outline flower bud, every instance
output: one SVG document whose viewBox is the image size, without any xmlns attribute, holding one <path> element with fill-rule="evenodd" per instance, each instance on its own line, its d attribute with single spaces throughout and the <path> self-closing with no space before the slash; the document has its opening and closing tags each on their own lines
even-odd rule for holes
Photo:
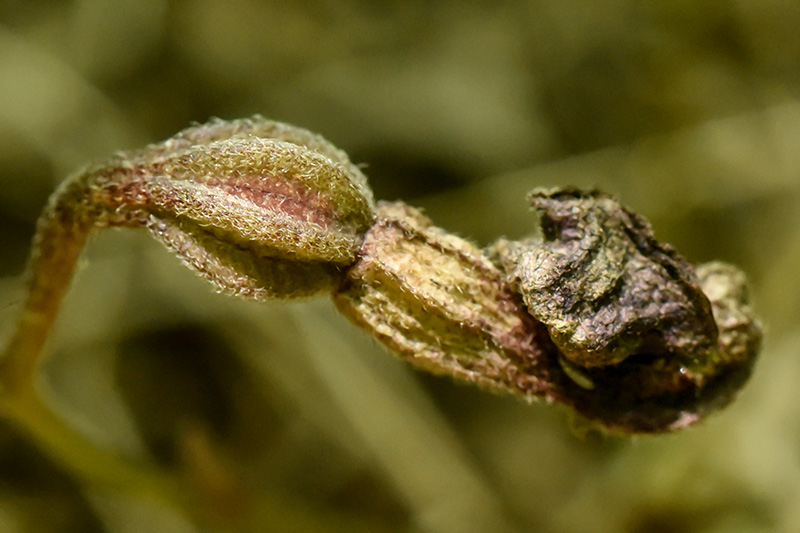
<svg viewBox="0 0 800 533">
<path fill-rule="evenodd" d="M 84 172 L 70 186 L 76 189 L 70 198 L 86 206 L 85 214 L 95 226 L 144 226 L 182 258 L 185 263 L 216 284 L 220 289 L 254 299 L 301 296 L 332 288 L 338 283 L 339 271 L 354 261 L 362 236 L 372 222 L 373 196 L 362 173 L 348 160 L 346 155 L 318 136 L 301 129 L 257 118 L 233 122 L 215 121 L 189 129 L 164 142 L 133 153 L 120 154 L 106 164 Z"/>
</svg>

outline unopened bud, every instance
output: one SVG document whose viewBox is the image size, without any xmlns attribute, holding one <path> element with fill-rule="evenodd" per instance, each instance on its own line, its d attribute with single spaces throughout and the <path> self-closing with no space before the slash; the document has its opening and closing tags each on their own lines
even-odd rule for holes
<svg viewBox="0 0 800 533">
<path fill-rule="evenodd" d="M 182 258 L 184 262 L 223 290 L 255 299 L 301 296 L 332 288 L 338 283 L 338 271 L 353 262 L 362 236 L 372 222 L 373 196 L 362 173 L 347 159 L 346 155 L 318 136 L 302 129 L 257 118 L 231 122 L 216 121 L 189 129 L 164 142 L 133 153 L 120 154 L 107 163 L 86 171 L 65 186 L 74 189 L 74 194 L 60 196 L 86 206 L 84 217 L 95 226 L 144 226 Z"/>
</svg>

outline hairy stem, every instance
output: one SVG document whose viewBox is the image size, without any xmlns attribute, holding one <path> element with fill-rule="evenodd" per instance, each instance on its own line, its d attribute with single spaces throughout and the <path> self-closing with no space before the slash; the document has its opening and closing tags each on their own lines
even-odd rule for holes
<svg viewBox="0 0 800 533">
<path fill-rule="evenodd" d="M 27 294 L 15 332 L 0 362 L 0 380 L 3 395 L 14 395 L 31 386 L 42 355 L 45 343 L 52 328 L 76 267 L 77 262 L 93 225 L 88 219 L 83 203 L 71 201 L 72 195 L 81 188 L 70 182 L 65 193 L 56 195 L 39 220 L 30 261 Z"/>
</svg>

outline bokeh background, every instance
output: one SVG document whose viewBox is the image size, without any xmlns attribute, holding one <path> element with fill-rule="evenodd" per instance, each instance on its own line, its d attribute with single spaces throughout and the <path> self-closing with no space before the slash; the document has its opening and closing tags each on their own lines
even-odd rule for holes
<svg viewBox="0 0 800 533">
<path fill-rule="evenodd" d="M 55 185 L 84 163 L 170 136 L 194 121 L 259 114 L 319 131 L 365 166 L 377 196 L 422 206 L 437 223 L 484 246 L 499 236 L 522 237 L 536 224 L 523 199 L 532 187 L 570 184 L 608 189 L 651 220 L 659 238 L 672 243 L 693 262 L 721 259 L 741 265 L 752 279 L 754 301 L 768 334 L 752 380 L 732 406 L 695 428 L 674 435 L 630 439 L 587 432 L 561 407 L 529 405 L 412 371 L 336 314 L 327 300 L 257 305 L 220 296 L 140 231 L 101 233 L 89 247 L 50 344 L 41 384 L 60 416 L 101 448 L 180 477 L 189 504 L 178 508 L 118 487 L 88 486 L 7 424 L 0 421 L 0 531 L 9 532 L 375 531 L 380 532 L 764 532 L 800 530 L 800 146 L 800 4 L 781 0 L 644 2 L 633 0 L 470 1 L 324 0 L 281 2 L 250 0 L 0 0 L 0 338 L 6 340 L 23 293 L 21 278 L 37 216 Z"/>
</svg>

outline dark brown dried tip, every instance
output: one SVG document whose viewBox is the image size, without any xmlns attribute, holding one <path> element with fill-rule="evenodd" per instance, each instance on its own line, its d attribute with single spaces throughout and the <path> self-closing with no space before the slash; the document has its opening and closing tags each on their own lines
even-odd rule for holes
<svg viewBox="0 0 800 533">
<path fill-rule="evenodd" d="M 589 419 L 607 427 L 628 432 L 658 432 L 686 426 L 702 419 L 706 414 L 728 403 L 748 376 L 760 344 L 761 332 L 748 304 L 744 275 L 733 266 L 716 263 L 700 266 L 696 272 L 671 246 L 656 241 L 648 222 L 604 193 L 564 189 L 548 191 L 535 190 L 529 198 L 541 214 L 543 239 L 520 242 L 499 241 L 494 248 L 495 256 L 519 291 L 531 316 L 545 325 L 560 354 L 556 356 L 566 381 L 559 382 L 562 400 Z"/>
<path fill-rule="evenodd" d="M 614 198 L 602 193 L 565 189 L 554 191 L 534 191 L 530 197 L 533 206 L 540 211 L 543 242 L 522 249 L 517 255 L 512 273 L 530 313 L 548 327 L 551 337 L 568 360 L 582 367 L 606 366 L 621 362 L 631 355 L 645 351 L 671 352 L 686 365 L 693 365 L 716 345 L 717 329 L 708 300 L 700 288 L 692 267 L 671 247 L 656 241 L 646 220 L 623 207 Z"/>
</svg>

